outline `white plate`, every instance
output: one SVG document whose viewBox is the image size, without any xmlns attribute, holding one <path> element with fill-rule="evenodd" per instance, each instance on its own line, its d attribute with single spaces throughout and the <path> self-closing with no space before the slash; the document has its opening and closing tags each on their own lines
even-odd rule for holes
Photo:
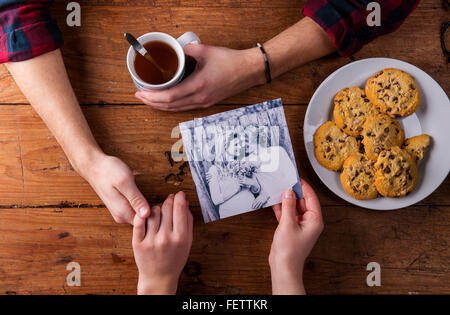
<svg viewBox="0 0 450 315">
<path fill-rule="evenodd" d="M 370 58 L 351 63 L 339 69 L 330 75 L 318 88 L 311 99 L 306 114 L 304 124 L 304 139 L 308 157 L 316 173 L 327 187 L 344 200 L 364 208 L 379 210 L 393 210 L 409 206 L 418 202 L 430 195 L 446 178 L 450 169 L 450 102 L 447 95 L 435 80 L 422 70 L 406 62 L 387 58 Z M 407 138 L 425 133 L 431 136 L 431 145 L 423 160 L 419 163 L 419 179 L 417 187 L 411 194 L 402 198 L 385 198 L 381 197 L 371 200 L 363 201 L 355 199 L 348 195 L 342 187 L 338 173 L 330 171 L 319 164 L 315 156 L 313 137 L 318 127 L 328 120 L 333 120 L 333 100 L 336 94 L 345 87 L 358 86 L 364 89 L 365 83 L 373 74 L 382 69 L 391 67 L 406 71 L 414 77 L 420 89 L 421 95 L 421 104 L 418 110 L 413 115 L 399 120 L 405 130 L 405 134 Z"/>
</svg>

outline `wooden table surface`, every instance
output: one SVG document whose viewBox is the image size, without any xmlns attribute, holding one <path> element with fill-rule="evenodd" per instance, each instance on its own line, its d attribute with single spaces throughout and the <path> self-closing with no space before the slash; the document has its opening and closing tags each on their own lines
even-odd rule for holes
<svg viewBox="0 0 450 315">
<path fill-rule="evenodd" d="M 302 126 L 308 102 L 317 87 L 330 73 L 349 62 L 369 57 L 391 57 L 409 62 L 425 70 L 449 93 L 450 89 L 450 71 L 440 48 L 439 33 L 441 24 L 450 19 L 450 14 L 438 0 L 424 0 L 398 31 L 377 40 L 348 60 L 334 54 L 279 77 L 271 85 L 251 89 L 207 110 L 182 113 L 165 113 L 140 105 L 134 97 L 134 87 L 126 68 L 125 59 L 128 47 L 121 36 L 126 30 L 137 35 L 156 30 L 178 36 L 187 31 L 195 31 L 206 44 L 229 46 L 237 49 L 250 47 L 257 41 L 264 42 L 300 19 L 303 1 L 289 0 L 217 0 L 156 0 L 140 1 L 112 0 L 81 0 L 82 27 L 66 27 L 66 1 L 57 1 L 52 10 L 64 34 L 65 42 L 63 53 L 71 80 L 96 138 L 106 153 L 121 157 L 134 171 L 138 185 L 150 202 L 159 202 L 171 192 L 186 191 L 195 219 L 193 248 L 179 286 L 179 293 L 200 294 L 266 294 L 271 292 L 270 277 L 267 259 L 276 221 L 270 208 L 207 224 L 203 223 L 194 186 L 187 167 L 181 163 L 171 165 L 165 153 L 177 139 L 171 139 L 171 131 L 179 122 L 279 97 L 283 99 L 300 175 L 311 183 L 320 197 L 326 227 L 305 266 L 305 284 L 308 292 L 315 294 L 346 293 L 450 293 L 450 177 L 431 195 L 416 205 L 396 211 L 372 211 L 353 206 L 337 197 L 320 182 L 307 159 L 303 141 Z M 135 294 L 137 275 L 131 244 L 131 227 L 114 223 L 108 211 L 87 183 L 76 174 L 52 135 L 25 99 L 3 65 L 0 75 L 0 294 L 96 294 Z M 82 287 L 68 287 L 66 266 L 72 260 L 81 264 Z M 367 264 L 374 261 L 381 265 L 382 287 L 366 286 Z"/>
</svg>

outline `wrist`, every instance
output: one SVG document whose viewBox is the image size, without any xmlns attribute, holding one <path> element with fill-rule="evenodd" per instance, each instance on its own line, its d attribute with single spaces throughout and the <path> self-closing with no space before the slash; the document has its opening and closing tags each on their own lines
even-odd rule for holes
<svg viewBox="0 0 450 315">
<path fill-rule="evenodd" d="M 178 279 L 167 278 L 167 279 L 163 278 L 155 279 L 145 277 L 140 275 L 139 277 L 137 291 L 138 295 L 175 295 L 177 290 L 178 283 Z"/>
<path fill-rule="evenodd" d="M 261 51 L 257 46 L 253 48 L 247 49 L 242 51 L 244 56 L 245 66 L 243 68 L 247 75 L 247 82 L 251 82 L 253 86 L 262 85 L 266 84 L 267 80 L 266 74 L 265 63 L 263 55 Z"/>
<path fill-rule="evenodd" d="M 304 287 L 303 280 L 303 265 L 299 268 L 290 268 L 287 265 L 286 268 L 273 268 L 271 265 L 271 272 L 272 288 L 273 294 L 285 295 L 294 294 L 306 294 Z"/>
<path fill-rule="evenodd" d="M 87 147 L 81 149 L 77 151 L 76 155 L 70 157 L 69 159 L 71 164 L 77 173 L 84 178 L 88 179 L 89 175 L 93 166 L 107 155 L 98 147 Z"/>
</svg>

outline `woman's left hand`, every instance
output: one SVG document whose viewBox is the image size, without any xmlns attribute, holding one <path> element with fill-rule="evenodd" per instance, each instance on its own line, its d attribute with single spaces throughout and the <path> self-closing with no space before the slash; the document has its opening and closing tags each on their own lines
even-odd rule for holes
<svg viewBox="0 0 450 315">
<path fill-rule="evenodd" d="M 222 47 L 209 46 L 198 44 L 190 44 L 185 47 L 185 53 L 197 60 L 197 65 L 195 71 L 184 81 L 172 88 L 161 91 L 140 91 L 136 93 L 136 97 L 144 103 L 156 109 L 167 111 L 184 111 L 199 108 L 205 108 L 213 105 L 231 96 L 248 89 L 251 87 L 265 82 L 264 62 L 263 57 L 258 48 L 243 50 L 234 50 Z"/>
</svg>

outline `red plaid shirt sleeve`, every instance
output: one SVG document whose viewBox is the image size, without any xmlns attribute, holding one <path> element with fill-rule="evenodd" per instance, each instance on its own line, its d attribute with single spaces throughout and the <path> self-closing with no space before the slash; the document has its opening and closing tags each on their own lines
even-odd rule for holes
<svg viewBox="0 0 450 315">
<path fill-rule="evenodd" d="M 348 57 L 360 50 L 363 46 L 378 37 L 387 34 L 396 30 L 416 7 L 420 0 L 380 0 L 376 1 L 370 0 L 309 0 L 305 5 L 303 9 L 303 14 L 309 17 L 322 27 L 331 38 L 339 54 L 344 57 Z M 380 4 L 381 10 L 381 26 L 369 26 L 367 23 L 367 16 L 372 12 L 366 10 L 367 6 L 371 2 L 376 2 Z"/>
<path fill-rule="evenodd" d="M 0 0 L 0 63 L 22 61 L 36 57 L 59 48 L 62 44 L 62 38 L 61 33 L 55 21 L 51 17 L 48 10 L 53 1 L 45 0 Z"/>
</svg>

